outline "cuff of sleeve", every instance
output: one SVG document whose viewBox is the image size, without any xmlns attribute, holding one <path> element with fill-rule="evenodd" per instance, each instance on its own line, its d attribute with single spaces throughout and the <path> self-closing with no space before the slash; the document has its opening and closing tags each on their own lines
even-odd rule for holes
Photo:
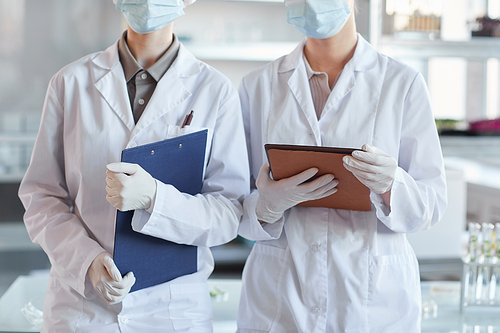
<svg viewBox="0 0 500 333">
<path fill-rule="evenodd" d="M 375 208 L 377 218 L 382 222 L 388 226 L 390 226 L 392 221 L 394 217 L 394 211 L 398 209 L 398 202 L 397 198 L 398 194 L 398 189 L 404 182 L 404 178 L 402 174 L 402 169 L 397 168 L 394 181 L 391 190 L 391 194 L 390 201 L 391 209 L 389 209 L 380 195 L 373 192 L 370 193 L 370 197 L 371 201 Z"/>
<path fill-rule="evenodd" d="M 132 225 L 132 229 L 137 232 L 141 232 L 144 228 L 145 226 L 148 222 L 152 214 L 144 210 L 136 210 L 134 212 L 131 224 Z"/>
<path fill-rule="evenodd" d="M 155 193 L 151 201 L 150 207 L 145 211 L 149 213 L 150 214 L 154 213 L 153 212 L 156 200 L 158 186 L 158 182 L 155 178 L 156 189 L 155 187 Z"/>
<path fill-rule="evenodd" d="M 106 251 L 100 247 L 95 247 L 92 251 L 88 252 L 88 254 L 84 261 L 82 268 L 83 278 L 79 279 L 79 280 L 75 289 L 77 292 L 87 299 L 91 299 L 95 297 L 95 293 L 92 285 L 88 277 L 88 270 L 94 259 L 101 253 Z"/>
<path fill-rule="evenodd" d="M 187 210 L 184 195 L 171 185 L 165 184 L 158 182 L 157 184 L 156 203 L 151 214 L 144 210 L 135 210 L 131 224 L 134 231 L 144 234 L 164 239 L 181 244 L 185 244 L 186 234 L 192 234 L 193 232 L 189 225 L 182 223 L 182 219 L 193 220 L 199 220 L 199 212 L 195 209 Z M 167 205 L 157 203 L 169 203 Z"/>
<path fill-rule="evenodd" d="M 239 234 L 244 237 L 250 240 L 270 240 L 277 239 L 280 237 L 283 230 L 284 222 L 284 217 L 272 224 L 267 223 L 261 224 L 258 220 L 255 212 L 258 196 L 258 191 L 254 190 L 250 196 L 244 201 L 244 216 L 239 228 Z"/>
<path fill-rule="evenodd" d="M 163 188 L 162 184 L 157 180 L 155 178 L 156 186 L 156 192 L 152 201 L 151 205 L 148 209 L 144 210 L 135 210 L 133 216 L 131 224 L 133 230 L 137 232 L 142 232 L 149 221 L 152 215 L 157 212 L 157 207 L 156 202 L 158 201 L 163 202 L 162 198 L 164 197 Z"/>
</svg>

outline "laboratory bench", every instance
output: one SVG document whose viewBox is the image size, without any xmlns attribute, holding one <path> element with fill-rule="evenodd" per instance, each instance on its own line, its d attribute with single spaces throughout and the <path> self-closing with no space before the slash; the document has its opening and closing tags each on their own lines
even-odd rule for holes
<svg viewBox="0 0 500 333">
<path fill-rule="evenodd" d="M 0 332 L 7 332 L 11 333 L 18 332 L 40 332 L 40 317 L 46 290 L 48 283 L 48 275 L 43 273 L 25 276 L 19 276 L 0 299 Z M 236 330 L 236 318 L 241 286 L 241 280 L 237 279 L 209 279 L 209 287 L 211 295 L 213 311 L 213 321 L 214 333 L 234 333 Z M 27 319 L 30 318 L 31 322 Z"/>
<path fill-rule="evenodd" d="M 460 314 L 460 282 L 452 281 L 421 282 L 422 298 L 422 333 L 483 332 L 500 332 L 500 307 L 467 307 L 463 315 Z M 22 312 L 37 312 L 29 304 L 41 308 L 48 281 L 48 275 L 43 274 L 28 276 L 19 276 L 0 299 L 0 332 L 39 332 L 36 322 L 32 318 L 32 325 Z M 236 332 L 236 318 L 241 286 L 241 279 L 209 279 L 209 286 L 212 297 L 214 333 Z"/>
</svg>

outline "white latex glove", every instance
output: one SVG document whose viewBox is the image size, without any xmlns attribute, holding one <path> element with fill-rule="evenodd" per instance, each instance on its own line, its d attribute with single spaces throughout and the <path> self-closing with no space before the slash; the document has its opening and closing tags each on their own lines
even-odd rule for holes
<svg viewBox="0 0 500 333">
<path fill-rule="evenodd" d="M 345 156 L 343 159 L 343 164 L 346 169 L 353 173 L 356 178 L 362 183 L 375 193 L 382 194 L 391 190 L 397 168 L 398 167 L 397 162 L 394 158 L 387 155 L 381 150 L 373 146 L 365 144 L 362 148 L 363 151 L 354 151 L 351 156 Z"/>
<path fill-rule="evenodd" d="M 106 199 L 116 208 L 121 211 L 127 211 L 139 209 L 148 209 L 151 205 L 156 195 L 156 183 L 153 177 L 140 166 L 137 164 L 125 163 L 122 162 L 118 163 L 112 163 L 107 165 L 106 177 L 107 188 L 106 186 L 107 195 Z"/>
<path fill-rule="evenodd" d="M 334 176 L 330 174 L 321 176 L 310 182 L 304 183 L 315 175 L 319 170 L 316 168 L 311 168 L 291 177 L 275 181 L 270 176 L 270 166 L 266 163 L 261 167 L 256 182 L 256 186 L 259 191 L 259 197 L 256 206 L 256 214 L 259 221 L 273 223 L 279 220 L 282 216 L 284 211 L 302 202 L 319 199 L 329 196 L 337 191 L 338 180 L 334 180 Z"/>
<path fill-rule="evenodd" d="M 136 280 L 132 272 L 128 272 L 123 278 L 110 255 L 106 252 L 101 252 L 93 261 L 88 271 L 89 278 L 96 292 L 109 304 L 115 304 L 121 302 L 129 292 Z"/>
</svg>

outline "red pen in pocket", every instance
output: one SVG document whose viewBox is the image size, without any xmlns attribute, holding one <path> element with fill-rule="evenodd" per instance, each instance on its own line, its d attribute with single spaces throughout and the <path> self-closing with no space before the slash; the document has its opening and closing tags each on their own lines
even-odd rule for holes
<svg viewBox="0 0 500 333">
<path fill-rule="evenodd" d="M 182 128 L 186 127 L 184 126 L 189 126 L 191 123 L 193 116 L 194 112 L 192 109 L 191 111 L 186 117 L 181 127 Z"/>
</svg>

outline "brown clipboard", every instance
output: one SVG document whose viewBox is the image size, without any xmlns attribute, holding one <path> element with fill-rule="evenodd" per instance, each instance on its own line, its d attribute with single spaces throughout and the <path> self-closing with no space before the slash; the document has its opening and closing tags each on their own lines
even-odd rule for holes
<svg viewBox="0 0 500 333">
<path fill-rule="evenodd" d="M 325 198 L 304 202 L 297 206 L 333 208 L 347 210 L 364 211 L 371 211 L 370 190 L 357 179 L 351 172 L 344 168 L 342 158 L 347 155 L 358 149 L 329 147 L 290 145 L 265 144 L 265 149 L 273 178 L 275 180 L 279 180 L 283 178 L 287 178 L 313 167 L 319 168 L 319 172 L 310 180 L 312 180 L 325 174 L 333 174 L 339 182 L 337 192 Z"/>
</svg>

